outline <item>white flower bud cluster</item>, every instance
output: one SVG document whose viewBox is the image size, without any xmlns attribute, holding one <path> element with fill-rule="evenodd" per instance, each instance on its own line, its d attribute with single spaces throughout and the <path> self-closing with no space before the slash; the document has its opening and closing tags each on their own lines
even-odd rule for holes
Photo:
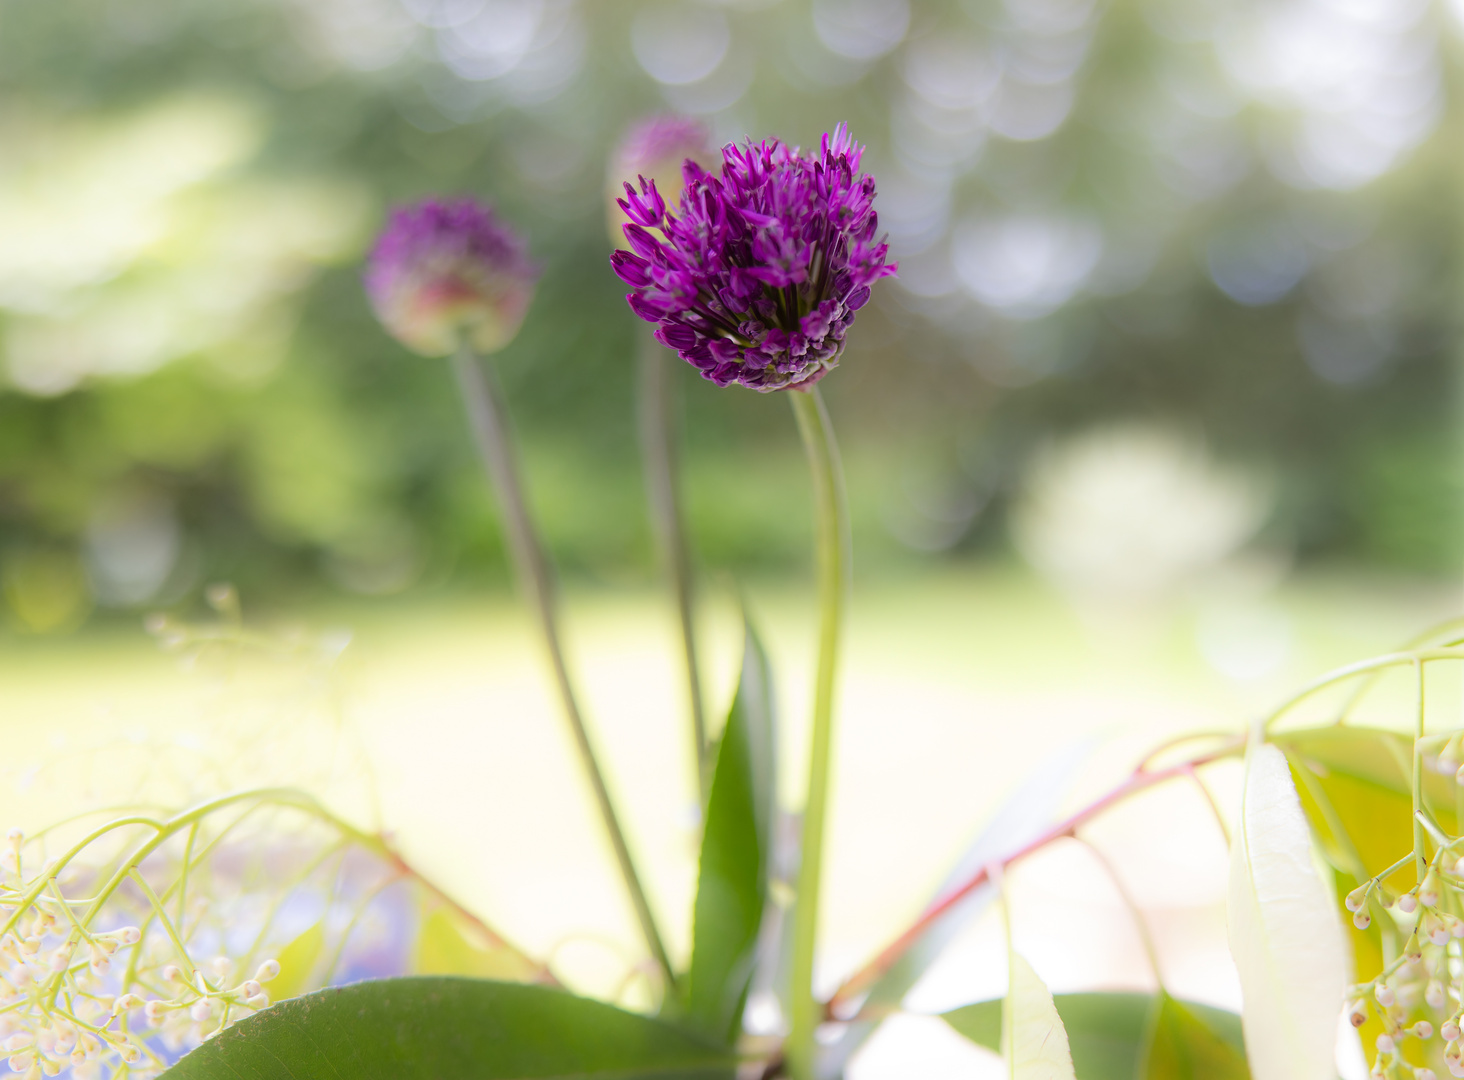
<svg viewBox="0 0 1464 1080">
<path fill-rule="evenodd" d="M 130 1080 L 149 1080 L 164 1070 L 169 1058 L 161 1051 L 178 1052 L 213 1035 L 233 1021 L 268 1006 L 271 999 L 262 985 L 280 974 L 277 960 L 265 960 L 249 978 L 234 979 L 236 961 L 222 956 L 203 966 L 189 957 L 165 907 L 140 909 L 140 924 L 94 929 L 84 921 L 93 916 L 91 900 L 68 900 L 62 886 L 64 868 L 27 859 L 25 836 L 11 829 L 0 864 L 0 1043 L 10 1070 L 26 1080 L 57 1076 L 67 1069 L 75 1080 L 101 1080 L 123 1074 Z M 102 919 L 112 918 L 126 902 L 114 892 L 118 904 L 102 908 Z M 192 909 L 194 925 L 207 903 L 198 897 Z M 83 897 L 95 890 L 94 877 L 82 893 Z"/>
<path fill-rule="evenodd" d="M 1375 1039 L 1376 1056 L 1370 1076 L 1377 1080 L 1437 1080 L 1434 1071 L 1407 1063 L 1403 1049 L 1410 1038 L 1424 1043 L 1437 1037 L 1443 1041 L 1443 1060 L 1453 1078 L 1464 1078 L 1464 958 L 1464 921 L 1454 913 L 1464 910 L 1464 859 L 1454 860 L 1450 847 L 1438 848 L 1420 884 L 1394 898 L 1376 877 L 1348 894 L 1344 903 L 1359 931 L 1368 929 L 1372 922 L 1369 906 L 1386 914 L 1383 931 L 1396 934 L 1402 943 L 1397 956 L 1375 979 L 1356 988 L 1345 1012 L 1351 1024 L 1359 1029 L 1368 1023 L 1370 1012 L 1378 1018 L 1383 1030 Z"/>
</svg>

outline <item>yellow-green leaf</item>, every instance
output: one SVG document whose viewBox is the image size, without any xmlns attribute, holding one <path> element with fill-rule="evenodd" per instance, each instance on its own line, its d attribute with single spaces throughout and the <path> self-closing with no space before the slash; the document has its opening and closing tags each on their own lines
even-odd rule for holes
<svg viewBox="0 0 1464 1080">
<path fill-rule="evenodd" d="M 527 981 L 534 977 L 536 970 L 532 964 L 512 950 L 495 947 L 451 908 L 439 906 L 424 919 L 418 936 L 415 973 L 423 975 L 456 975 L 512 981 Z"/>
<path fill-rule="evenodd" d="M 323 922 L 317 922 L 294 939 L 279 952 L 276 958 L 280 966 L 280 973 L 267 987 L 271 999 L 277 1001 L 295 997 L 310 988 L 310 982 L 325 944 L 325 934 Z"/>
<path fill-rule="evenodd" d="M 1157 1001 L 1157 1012 L 1148 1048 L 1147 1060 L 1140 1074 L 1142 1080 L 1249 1080 L 1250 1074 L 1243 1051 L 1218 1033 L 1189 1007 L 1161 991 Z"/>
</svg>

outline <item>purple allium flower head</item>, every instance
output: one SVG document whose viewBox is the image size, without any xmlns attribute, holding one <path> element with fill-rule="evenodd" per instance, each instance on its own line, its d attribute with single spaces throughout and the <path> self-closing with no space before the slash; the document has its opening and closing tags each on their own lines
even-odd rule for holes
<svg viewBox="0 0 1464 1080">
<path fill-rule="evenodd" d="M 517 333 L 533 295 L 537 269 L 528 257 L 525 240 L 499 220 L 487 204 L 468 197 L 451 200 L 429 199 L 394 210 L 367 262 L 364 284 L 376 314 L 387 330 L 407 347 L 425 356 L 450 355 L 464 339 L 481 353 L 491 353 L 505 346 Z"/>
<path fill-rule="evenodd" d="M 683 163 L 689 158 L 705 169 L 713 169 L 720 156 L 712 146 L 709 129 L 703 121 L 675 114 L 657 114 L 640 120 L 628 129 L 612 157 L 608 175 L 607 202 L 609 232 L 612 244 L 622 248 L 628 247 L 622 229 L 630 220 L 617 203 L 625 177 L 642 176 L 664 189 L 679 189 Z"/>
<path fill-rule="evenodd" d="M 720 386 L 736 382 L 755 390 L 808 389 L 838 363 L 854 313 L 868 301 L 872 283 L 896 272 L 883 239 L 876 239 L 875 180 L 858 172 L 862 151 L 841 123 L 831 135 L 824 135 L 819 155 L 806 157 L 775 139 L 724 148 L 720 175 L 708 173 L 692 160 L 683 165 L 684 184 L 677 212 L 670 211 L 654 182 L 641 177 L 639 191 L 627 183 L 620 205 L 632 221 L 623 228 L 630 250 L 615 251 L 610 259 L 617 275 L 633 288 L 627 299 L 634 312 L 657 325 L 656 337 Z"/>
</svg>

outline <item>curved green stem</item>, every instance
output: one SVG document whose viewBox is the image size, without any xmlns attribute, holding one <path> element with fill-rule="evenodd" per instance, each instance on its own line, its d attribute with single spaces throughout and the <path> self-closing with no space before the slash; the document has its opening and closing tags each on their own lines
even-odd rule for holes
<svg viewBox="0 0 1464 1080">
<path fill-rule="evenodd" d="M 815 1031 L 823 1013 L 814 996 L 813 975 L 817 935 L 823 849 L 833 731 L 833 702 L 838 648 L 849 575 L 850 535 L 841 464 L 829 416 L 817 389 L 789 394 L 812 474 L 816 523 L 816 544 L 820 605 L 820 625 L 807 793 L 803 819 L 801 854 L 794 918 L 791 976 L 791 1029 L 785 1050 L 793 1080 L 813 1080 L 815 1065 Z"/>
<path fill-rule="evenodd" d="M 581 713 L 560 640 L 556 602 L 548 562 L 530 517 L 520 477 L 517 456 L 507 428 L 506 410 L 491 369 L 482 364 L 466 345 L 452 356 L 452 365 L 465 406 L 477 449 L 498 497 L 509 548 L 518 581 L 537 620 L 549 654 L 563 708 L 622 877 L 647 946 L 663 974 L 669 991 L 676 986 L 675 975 L 633 860 Z"/>
<path fill-rule="evenodd" d="M 639 418 L 646 487 L 653 527 L 678 613 L 688 691 L 698 790 L 704 807 L 710 787 L 710 766 L 709 741 L 697 654 L 693 602 L 694 583 L 679 494 L 675 450 L 673 407 L 668 375 L 671 353 L 646 331 L 639 335 L 640 401 Z"/>
</svg>

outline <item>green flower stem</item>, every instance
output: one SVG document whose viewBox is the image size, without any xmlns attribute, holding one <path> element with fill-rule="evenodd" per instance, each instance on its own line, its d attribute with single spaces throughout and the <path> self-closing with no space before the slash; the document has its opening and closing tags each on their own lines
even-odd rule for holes
<svg viewBox="0 0 1464 1080">
<path fill-rule="evenodd" d="M 813 979 L 833 729 L 833 699 L 840 632 L 848 585 L 850 538 L 842 468 L 828 412 L 816 387 L 813 391 L 788 393 L 806 450 L 813 481 L 816 528 L 817 569 L 820 600 L 820 626 L 807 792 L 803 820 L 801 852 L 794 917 L 791 977 L 791 1028 L 785 1052 L 793 1080 L 813 1080 L 815 1064 L 815 1031 L 822 1018 L 822 1009 L 814 997 Z"/>
<path fill-rule="evenodd" d="M 639 334 L 640 404 L 640 435 L 650 512 L 667 577 L 671 585 L 679 618 L 690 708 L 698 790 L 705 807 L 710 781 L 709 744 L 695 638 L 693 592 L 694 586 L 676 470 L 673 409 L 668 374 L 670 352 L 647 331 Z"/>
<path fill-rule="evenodd" d="M 493 375 L 465 345 L 451 360 L 479 454 L 498 497 L 510 551 L 520 586 L 537 620 L 551 660 L 562 705 L 643 936 L 670 989 L 676 986 L 675 976 L 581 714 L 560 641 L 556 605 L 548 563 L 531 521 L 520 480 L 516 456 L 506 425 L 506 411 Z"/>
</svg>

